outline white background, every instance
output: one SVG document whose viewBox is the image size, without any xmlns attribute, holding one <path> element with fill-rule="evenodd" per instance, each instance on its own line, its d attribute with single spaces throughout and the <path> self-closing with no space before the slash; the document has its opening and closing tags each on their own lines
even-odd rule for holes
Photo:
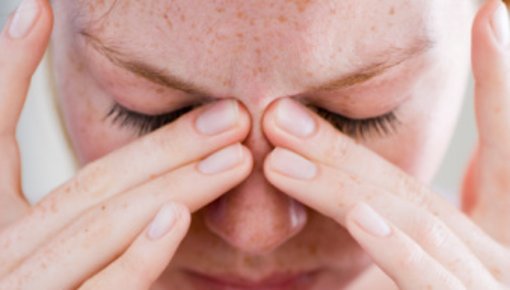
<svg viewBox="0 0 510 290">
<path fill-rule="evenodd" d="M 442 166 L 436 177 L 434 184 L 437 190 L 444 192 L 448 192 L 452 193 L 456 192 L 460 184 L 464 169 L 476 139 L 476 135 L 474 119 L 472 95 L 472 87 L 468 88 L 463 111 L 452 143 Z M 49 188 L 56 185 L 51 183 L 60 183 L 63 179 L 56 177 L 51 180 L 46 176 L 41 176 L 38 178 L 29 178 L 29 185 L 24 185 L 25 188 Z M 0 25 L 4 22 L 10 13 L 13 11 L 18 0 L 0 0 Z M 33 133 L 29 130 L 24 130 L 19 138 L 25 138 L 24 134 L 40 134 L 39 129 L 34 126 Z M 26 162 L 26 167 L 30 167 L 31 162 Z M 29 171 L 33 168 L 26 168 L 24 169 Z M 57 158 L 60 156 L 56 153 Z"/>
</svg>

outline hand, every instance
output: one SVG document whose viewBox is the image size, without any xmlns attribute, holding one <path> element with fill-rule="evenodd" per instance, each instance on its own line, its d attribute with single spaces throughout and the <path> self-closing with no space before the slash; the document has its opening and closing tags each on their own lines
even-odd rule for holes
<svg viewBox="0 0 510 290">
<path fill-rule="evenodd" d="M 510 231 L 508 225 L 510 206 L 510 166 L 508 161 L 510 156 L 510 87 L 507 74 L 510 69 L 510 47 L 500 42 L 492 30 L 491 17 L 502 3 L 498 0 L 489 0 L 480 11 L 475 22 L 473 32 L 473 57 L 476 82 L 476 95 L 477 115 L 480 137 L 479 147 L 469 174 L 463 200 L 465 212 L 461 211 L 387 161 L 338 132 L 329 124 L 296 102 L 287 99 L 278 101 L 269 108 L 263 122 L 264 132 L 276 148 L 268 157 L 265 164 L 265 175 L 271 183 L 287 194 L 343 225 L 372 258 L 377 266 L 401 289 L 507 289 L 510 285 Z M 368 274 L 365 279 L 373 279 L 379 274 L 375 271 Z M 360 289 L 381 289 L 372 282 L 372 287 Z"/>
<path fill-rule="evenodd" d="M 246 111 L 234 101 L 224 101 L 196 109 L 169 125 L 85 166 L 73 179 L 58 188 L 32 208 L 25 200 L 20 188 L 20 163 L 15 136 L 15 129 L 31 77 L 45 50 L 52 26 L 51 8 L 47 0 L 36 0 L 37 6 L 21 6 L 19 10 L 25 17 L 33 13 L 37 16 L 31 31 L 14 30 L 12 35 L 9 28 L 16 20 L 11 17 L 0 37 L 0 154 L 2 177 L 0 181 L 0 289 L 123 289 L 146 290 L 165 268 L 186 232 L 190 221 L 189 213 L 207 204 L 239 183 L 250 173 L 252 165 L 251 154 L 240 143 L 248 134 L 250 121 Z"/>
</svg>

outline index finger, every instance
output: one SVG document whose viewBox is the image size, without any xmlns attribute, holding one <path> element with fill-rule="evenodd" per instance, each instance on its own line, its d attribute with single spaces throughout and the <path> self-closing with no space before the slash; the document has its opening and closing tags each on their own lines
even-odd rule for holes
<svg viewBox="0 0 510 290">
<path fill-rule="evenodd" d="M 136 187 L 184 165 L 193 163 L 228 145 L 236 143 L 245 138 L 248 133 L 249 118 L 246 112 L 236 101 L 226 100 L 215 104 L 209 105 L 191 112 L 177 121 L 110 154 L 89 164 L 75 177 L 46 198 L 32 210 L 31 214 L 4 231 L 0 239 L 0 245 L 4 244 L 9 245 L 0 252 L 0 261 L 17 261 L 24 257 L 86 210 L 116 195 Z"/>
<path fill-rule="evenodd" d="M 371 203 L 371 199 L 386 198 L 376 193 L 383 192 L 389 196 L 406 201 L 425 209 L 444 221 L 471 249 L 486 265 L 499 265 L 494 268 L 504 268 L 508 265 L 507 256 L 500 254 L 508 252 L 503 247 L 484 232 L 456 208 L 426 187 L 389 162 L 372 151 L 342 134 L 331 125 L 305 108 L 294 102 L 287 100 L 275 104 L 268 112 L 263 122 L 266 135 L 275 146 L 286 148 L 322 167 L 332 169 L 336 175 L 324 177 L 318 172 L 319 179 L 329 180 L 332 185 L 326 190 L 312 195 L 310 188 L 314 182 L 307 181 L 292 185 L 290 179 L 283 183 L 275 184 L 274 174 L 267 164 L 266 169 L 266 177 L 276 186 L 288 193 L 290 188 L 295 191 L 301 191 L 300 196 L 306 197 L 309 204 L 321 212 L 342 221 L 344 210 L 355 202 L 360 200 Z M 300 110 L 303 114 L 301 118 L 312 118 L 314 129 L 308 136 L 298 136 L 283 128 L 277 119 L 278 110 Z M 351 193 L 342 194 L 343 187 Z M 299 195 L 294 191 L 293 197 Z M 282 108 L 284 105 L 291 108 Z"/>
</svg>

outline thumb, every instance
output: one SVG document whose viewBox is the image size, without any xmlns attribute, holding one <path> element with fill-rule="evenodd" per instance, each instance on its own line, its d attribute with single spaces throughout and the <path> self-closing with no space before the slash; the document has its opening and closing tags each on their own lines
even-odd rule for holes
<svg viewBox="0 0 510 290">
<path fill-rule="evenodd" d="M 30 84 L 30 80 L 46 49 L 52 26 L 52 12 L 48 0 L 24 0 L 15 12 L 9 18 L 0 35 L 0 228 L 20 217 L 28 208 L 28 204 L 21 193 L 21 179 L 19 151 L 15 133 L 20 113 L 23 107 L 27 92 Z"/>
<path fill-rule="evenodd" d="M 473 25 L 472 44 L 472 59 L 475 84 L 475 102 L 479 141 L 478 147 L 470 167 L 465 185 L 465 200 L 470 203 L 463 206 L 470 208 L 470 214 L 477 223 L 496 239 L 507 244 L 510 244 L 510 231 L 506 230 L 504 222 L 510 218 L 510 149 L 510 84 L 508 77 L 510 70 L 510 23 L 507 9 L 501 0 L 487 0 L 479 12 Z"/>
</svg>

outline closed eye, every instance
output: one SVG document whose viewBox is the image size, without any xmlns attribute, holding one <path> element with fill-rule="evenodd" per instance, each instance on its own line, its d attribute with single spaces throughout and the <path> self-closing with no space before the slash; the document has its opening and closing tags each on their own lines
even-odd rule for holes
<svg viewBox="0 0 510 290">
<path fill-rule="evenodd" d="M 174 111 L 167 113 L 156 115 L 148 115 L 133 111 L 126 108 L 117 103 L 115 103 L 104 118 L 107 119 L 111 119 L 112 123 L 117 125 L 122 128 L 126 127 L 135 129 L 139 136 L 149 133 L 156 130 L 165 125 L 175 121 L 187 113 L 191 111 L 197 106 L 195 105 L 184 107 Z"/>
<path fill-rule="evenodd" d="M 352 119 L 319 107 L 311 106 L 309 107 L 324 119 L 333 125 L 339 131 L 354 138 L 364 139 L 376 136 L 381 138 L 396 132 L 401 123 L 397 117 L 395 111 L 391 111 L 383 115 L 364 119 Z"/>
<path fill-rule="evenodd" d="M 380 116 L 363 119 L 354 119 L 335 113 L 323 108 L 314 106 L 308 106 L 325 120 L 332 124 L 339 131 L 354 138 L 364 139 L 375 136 L 382 137 L 389 135 L 395 132 L 401 123 L 397 117 L 395 111 L 392 111 Z M 177 120 L 182 116 L 196 108 L 198 105 L 187 106 L 171 112 L 157 115 L 149 115 L 133 111 L 126 108 L 115 102 L 104 119 L 111 119 L 112 123 L 117 125 L 122 128 L 128 127 L 136 130 L 139 136 L 149 133 Z"/>
</svg>

